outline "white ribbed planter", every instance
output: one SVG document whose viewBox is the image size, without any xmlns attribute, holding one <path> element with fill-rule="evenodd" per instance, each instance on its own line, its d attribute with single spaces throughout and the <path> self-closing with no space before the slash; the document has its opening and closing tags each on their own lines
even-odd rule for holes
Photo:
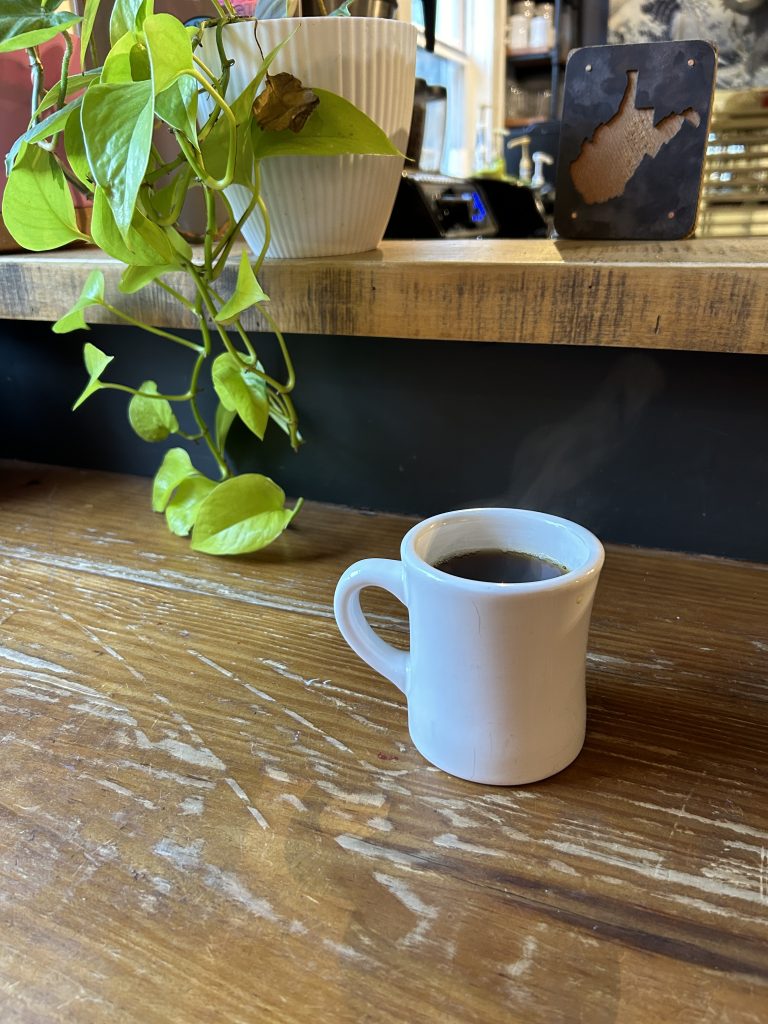
<svg viewBox="0 0 768 1024">
<path fill-rule="evenodd" d="M 271 157 L 262 162 L 262 193 L 270 215 L 272 235 L 268 256 L 277 257 L 327 256 L 360 252 L 375 248 L 382 238 L 391 213 L 403 165 L 401 157 L 352 155 L 337 157 Z M 301 79 L 304 85 L 333 91 L 352 102 L 376 122 L 403 153 L 406 147 L 412 112 L 415 77 L 416 28 L 404 22 L 380 18 L 325 17 L 264 20 L 258 23 L 258 38 L 265 55 L 292 32 L 296 32 L 269 67 L 272 73 L 287 71 Z M 255 43 L 253 21 L 227 25 L 224 36 L 226 52 L 236 62 L 231 70 L 227 98 L 234 99 L 255 75 L 261 58 Z M 263 223 L 257 211 L 243 227 L 243 234 L 254 255 L 261 251 L 264 239 Z M 226 192 L 236 217 L 241 215 L 247 207 L 247 189 L 232 185 Z M 213 32 L 203 34 L 204 61 L 215 70 L 220 66 Z"/>
</svg>

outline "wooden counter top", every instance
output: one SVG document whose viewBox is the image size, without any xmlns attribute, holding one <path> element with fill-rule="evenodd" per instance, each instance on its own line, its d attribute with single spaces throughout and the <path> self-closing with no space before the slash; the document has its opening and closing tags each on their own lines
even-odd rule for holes
<svg viewBox="0 0 768 1024">
<path fill-rule="evenodd" d="M 575 1021 L 617 1024 L 749 1024 L 768 1019 L 768 567 L 612 547 L 599 585 L 588 659 L 589 728 L 585 751 L 570 768 L 551 780 L 524 788 L 481 787 L 449 777 L 426 764 L 410 745 L 402 695 L 351 654 L 335 629 L 331 607 L 334 582 L 347 563 L 370 554 L 393 556 L 409 520 L 309 505 L 283 539 L 261 555 L 224 561 L 194 554 L 150 512 L 148 480 L 5 463 L 0 471 L 0 740 L 3 770 L 0 812 L 0 1016 L 4 1024 L 280 1024 L 326 1021 L 336 1024 L 546 1024 Z M 371 608 L 385 637 L 404 640 L 402 610 L 380 598 Z"/>
<path fill-rule="evenodd" d="M 385 242 L 375 251 L 347 257 L 269 261 L 262 270 L 262 284 L 272 300 L 272 313 L 285 332 L 453 340 L 613 346 L 753 353 L 768 353 L 768 239 L 701 239 L 672 243 L 605 243 L 534 240 Z M 133 296 L 121 296 L 116 287 L 123 266 L 95 250 L 74 249 L 44 254 L 13 254 L 0 257 L 0 317 L 52 321 L 74 304 L 89 270 L 99 266 L 107 276 L 109 300 L 134 316 L 167 327 L 195 326 L 163 290 L 153 286 Z M 236 259 L 226 270 L 225 289 L 234 287 Z M 254 331 L 264 328 L 259 316 L 251 315 L 248 324 Z M 182 280 L 170 276 L 169 282 L 180 288 Z"/>
</svg>

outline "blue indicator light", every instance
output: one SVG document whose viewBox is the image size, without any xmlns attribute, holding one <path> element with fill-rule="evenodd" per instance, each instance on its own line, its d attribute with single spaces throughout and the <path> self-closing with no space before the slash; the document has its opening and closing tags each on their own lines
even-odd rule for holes
<svg viewBox="0 0 768 1024">
<path fill-rule="evenodd" d="M 481 223 L 487 218 L 487 212 L 478 192 L 473 191 L 462 193 L 461 198 L 470 202 L 471 207 L 471 211 L 470 215 L 472 222 L 476 224 Z"/>
</svg>

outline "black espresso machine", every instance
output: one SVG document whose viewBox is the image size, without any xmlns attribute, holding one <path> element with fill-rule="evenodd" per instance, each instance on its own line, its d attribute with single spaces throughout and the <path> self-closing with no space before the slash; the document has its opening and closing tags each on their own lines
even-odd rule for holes
<svg viewBox="0 0 768 1024">
<path fill-rule="evenodd" d="M 402 175 L 385 238 L 397 239 L 476 238 L 509 238 L 546 237 L 547 227 L 536 191 L 526 184 L 495 177 L 454 178 L 439 173 L 444 140 L 447 108 L 445 88 L 417 78 L 412 121 L 406 153 L 406 168 Z"/>
<path fill-rule="evenodd" d="M 406 152 L 406 163 L 385 237 L 396 239 L 461 238 L 493 237 L 498 233 L 497 224 L 481 186 L 475 182 L 439 174 L 445 133 L 447 106 L 446 88 L 428 84 L 424 79 L 416 78 L 413 114 Z"/>
</svg>

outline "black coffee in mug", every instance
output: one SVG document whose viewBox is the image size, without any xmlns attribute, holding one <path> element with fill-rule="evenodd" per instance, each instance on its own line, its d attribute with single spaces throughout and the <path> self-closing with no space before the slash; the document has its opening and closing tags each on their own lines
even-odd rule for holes
<svg viewBox="0 0 768 1024">
<path fill-rule="evenodd" d="M 449 574 L 470 580 L 508 584 L 533 582 L 555 578 L 565 574 L 568 570 L 563 566 L 544 558 L 523 552 L 498 549 L 484 549 L 453 555 L 436 563 L 435 568 Z"/>
</svg>

